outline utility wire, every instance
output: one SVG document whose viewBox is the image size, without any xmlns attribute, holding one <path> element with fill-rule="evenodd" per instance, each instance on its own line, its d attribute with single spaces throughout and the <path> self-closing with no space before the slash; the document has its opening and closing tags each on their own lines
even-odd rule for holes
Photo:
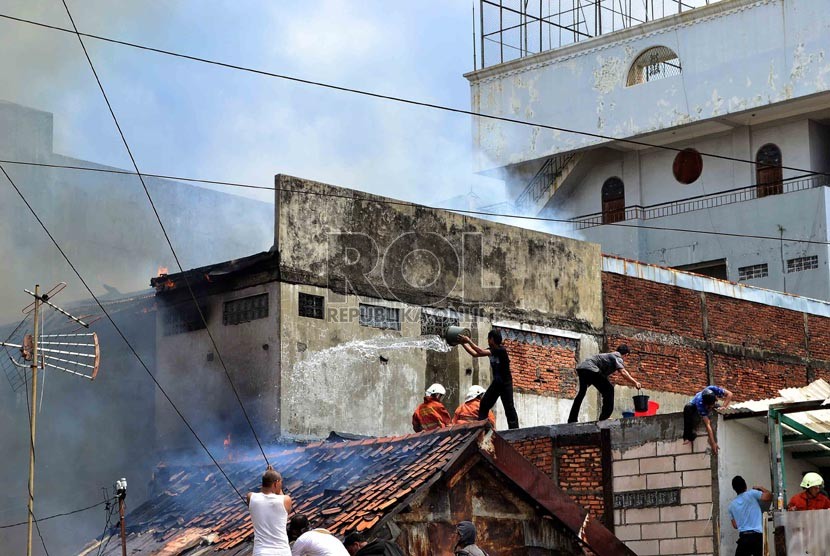
<svg viewBox="0 0 830 556">
<path fill-rule="evenodd" d="M 354 201 L 355 197 L 351 194 L 279 188 L 274 186 L 264 186 L 237 182 L 203 179 L 171 175 L 143 173 L 142 176 L 161 179 L 273 191 L 345 199 Z M 485 216 L 568 224 L 574 224 L 574 220 L 548 217 L 510 214 L 481 210 L 468 210 L 426 205 L 391 199 L 377 198 L 360 198 L 361 202 L 398 206 L 420 206 L 434 210 L 443 210 L 478 216 Z M 686 228 L 678 228 L 618 222 L 602 224 L 606 226 L 709 235 L 762 240 L 781 241 L 782 237 L 723 232 Z M 52 164 L 0 159 L 0 164 L 8 164 L 107 173 L 122 175 L 136 175 L 134 171 Z M 784 237 L 783 240 L 789 242 L 822 245 L 830 245 L 830 242 L 790 237 Z M 719 194 L 732 192 L 744 188 L 737 188 L 701 196 L 694 196 L 676 201 L 681 202 Z M 808 177 L 814 173 L 794 177 L 793 179 Z"/>
<path fill-rule="evenodd" d="M 174 247 L 139 168 L 101 80 L 96 70 L 69 8 L 66 0 L 62 0 L 65 9 L 91 70 L 127 153 L 130 159 L 152 209 L 180 272 L 184 273 L 184 268 Z M 251 419 L 243 403 L 225 362 L 189 281 L 186 276 L 183 276 L 186 286 L 215 351 L 233 392 L 248 424 L 255 440 L 267 465 L 271 466 L 269 462 Z"/>
<path fill-rule="evenodd" d="M 677 152 L 682 152 L 683 148 L 655 144 L 633 139 L 615 137 L 602 134 L 484 113 L 391 95 L 327 83 L 216 60 L 112 38 L 105 36 L 87 33 L 41 22 L 0 13 L 1 18 L 66 33 L 141 50 L 268 77 L 344 92 L 416 106 L 509 123 L 534 127 L 644 147 L 655 148 Z M 756 161 L 712 153 L 699 152 L 700 156 L 755 165 L 763 164 Z M 787 166 L 779 166 L 783 169 L 802 172 L 806 170 Z M 825 175 L 830 176 L 828 172 L 814 171 L 811 175 Z"/>
<path fill-rule="evenodd" d="M 70 515 L 78 514 L 107 503 L 109 500 L 104 500 L 95 504 L 67 512 L 63 512 L 58 514 L 55 514 L 37 519 L 34 520 L 36 523 Z M 0 529 L 10 529 L 13 527 L 19 527 L 28 523 L 27 521 L 21 521 L 17 523 L 10 523 L 7 525 L 0 525 Z"/>
<path fill-rule="evenodd" d="M 175 404 L 120 328 L 71 260 L 49 230 L 22 192 L 15 183 L 2 165 L 0 165 L 0 170 L 42 228 L 73 272 L 98 306 L 139 363 L 174 410 L 205 452 L 239 497 L 245 504 L 245 499 L 234 484 L 182 413 Z"/>
</svg>

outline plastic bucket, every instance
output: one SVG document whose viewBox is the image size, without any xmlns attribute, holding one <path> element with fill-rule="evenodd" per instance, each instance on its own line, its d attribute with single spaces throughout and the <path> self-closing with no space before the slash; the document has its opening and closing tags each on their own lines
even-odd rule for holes
<svg viewBox="0 0 830 556">
<path fill-rule="evenodd" d="M 471 332 L 469 328 L 466 328 L 458 326 L 448 326 L 444 332 L 444 338 L 449 345 L 454 346 L 461 344 L 459 337 L 461 335 L 469 337 L 471 336 Z"/>
<path fill-rule="evenodd" d="M 641 394 L 633 396 L 633 400 L 634 404 L 635 412 L 644 412 L 648 411 L 649 405 L 649 396 Z"/>
</svg>

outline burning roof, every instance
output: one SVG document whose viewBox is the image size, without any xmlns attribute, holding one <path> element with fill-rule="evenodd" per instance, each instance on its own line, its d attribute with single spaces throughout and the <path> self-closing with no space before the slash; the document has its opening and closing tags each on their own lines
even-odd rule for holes
<svg viewBox="0 0 830 556">
<path fill-rule="evenodd" d="M 322 526 L 339 535 L 355 530 L 376 534 L 392 517 L 403 511 L 442 477 L 451 484 L 468 471 L 476 461 L 486 461 L 516 490 L 522 492 L 547 514 L 555 516 L 573 536 L 605 549 L 595 550 L 598 554 L 632 554 L 600 524 L 587 518 L 584 510 L 562 493 L 548 477 L 523 458 L 485 424 L 471 423 L 423 433 L 343 442 L 321 442 L 268 454 L 272 465 L 283 474 L 285 489 L 294 499 L 294 513 L 306 513 L 312 526 Z M 148 554 L 200 554 L 205 550 L 227 554 L 249 554 L 253 531 L 246 507 L 217 469 L 205 465 L 188 467 L 168 466 L 160 469 L 155 486 L 156 495 L 127 515 L 128 550 Z M 224 469 L 240 493 L 256 490 L 265 464 L 260 458 L 223 464 Z M 104 554 L 121 554 L 116 529 Z M 95 542 L 83 553 L 96 552 L 99 543 Z"/>
</svg>

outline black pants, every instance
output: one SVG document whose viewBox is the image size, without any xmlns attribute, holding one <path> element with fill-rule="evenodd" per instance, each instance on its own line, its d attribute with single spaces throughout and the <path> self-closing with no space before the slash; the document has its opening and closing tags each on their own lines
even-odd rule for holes
<svg viewBox="0 0 830 556">
<path fill-rule="evenodd" d="M 607 377 L 598 372 L 578 368 L 577 371 L 579 382 L 579 389 L 572 406 L 568 420 L 569 423 L 577 422 L 580 408 L 589 386 L 594 386 L 600 393 L 602 397 L 602 408 L 600 413 L 599 420 L 604 420 L 609 418 L 614 408 L 614 388 Z"/>
<path fill-rule="evenodd" d="M 515 429 L 519 428 L 518 416 L 514 404 L 513 396 L 512 381 L 505 382 L 497 378 L 492 381 L 482 397 L 480 405 L 478 420 L 487 420 L 489 412 L 493 407 L 500 396 L 502 402 L 509 429 Z"/>
<path fill-rule="evenodd" d="M 699 423 L 700 417 L 697 409 L 695 405 L 691 403 L 687 403 L 684 408 L 683 412 L 684 422 L 684 426 L 683 439 L 689 441 L 694 441 L 696 437 L 695 429 Z"/>
<path fill-rule="evenodd" d="M 763 556 L 763 536 L 761 533 L 751 532 L 740 533 L 737 545 L 735 556 Z"/>
</svg>

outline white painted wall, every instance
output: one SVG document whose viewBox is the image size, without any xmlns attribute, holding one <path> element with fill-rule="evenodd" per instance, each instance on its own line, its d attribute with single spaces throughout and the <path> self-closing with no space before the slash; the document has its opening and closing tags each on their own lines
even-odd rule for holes
<svg viewBox="0 0 830 556">
<path fill-rule="evenodd" d="M 736 496 L 731 487 L 731 480 L 736 475 L 741 475 L 746 481 L 748 486 L 761 485 L 772 490 L 771 479 L 769 445 L 764 442 L 765 435 L 747 426 L 740 420 L 724 420 L 720 416 L 717 428 L 717 435 L 719 448 L 718 471 L 720 490 L 721 526 L 721 554 L 733 554 L 738 535 L 731 525 L 728 513 L 728 505 Z M 785 454 L 786 484 L 788 499 L 802 490 L 799 485 L 803 472 L 816 471 L 815 466 Z"/>
</svg>

